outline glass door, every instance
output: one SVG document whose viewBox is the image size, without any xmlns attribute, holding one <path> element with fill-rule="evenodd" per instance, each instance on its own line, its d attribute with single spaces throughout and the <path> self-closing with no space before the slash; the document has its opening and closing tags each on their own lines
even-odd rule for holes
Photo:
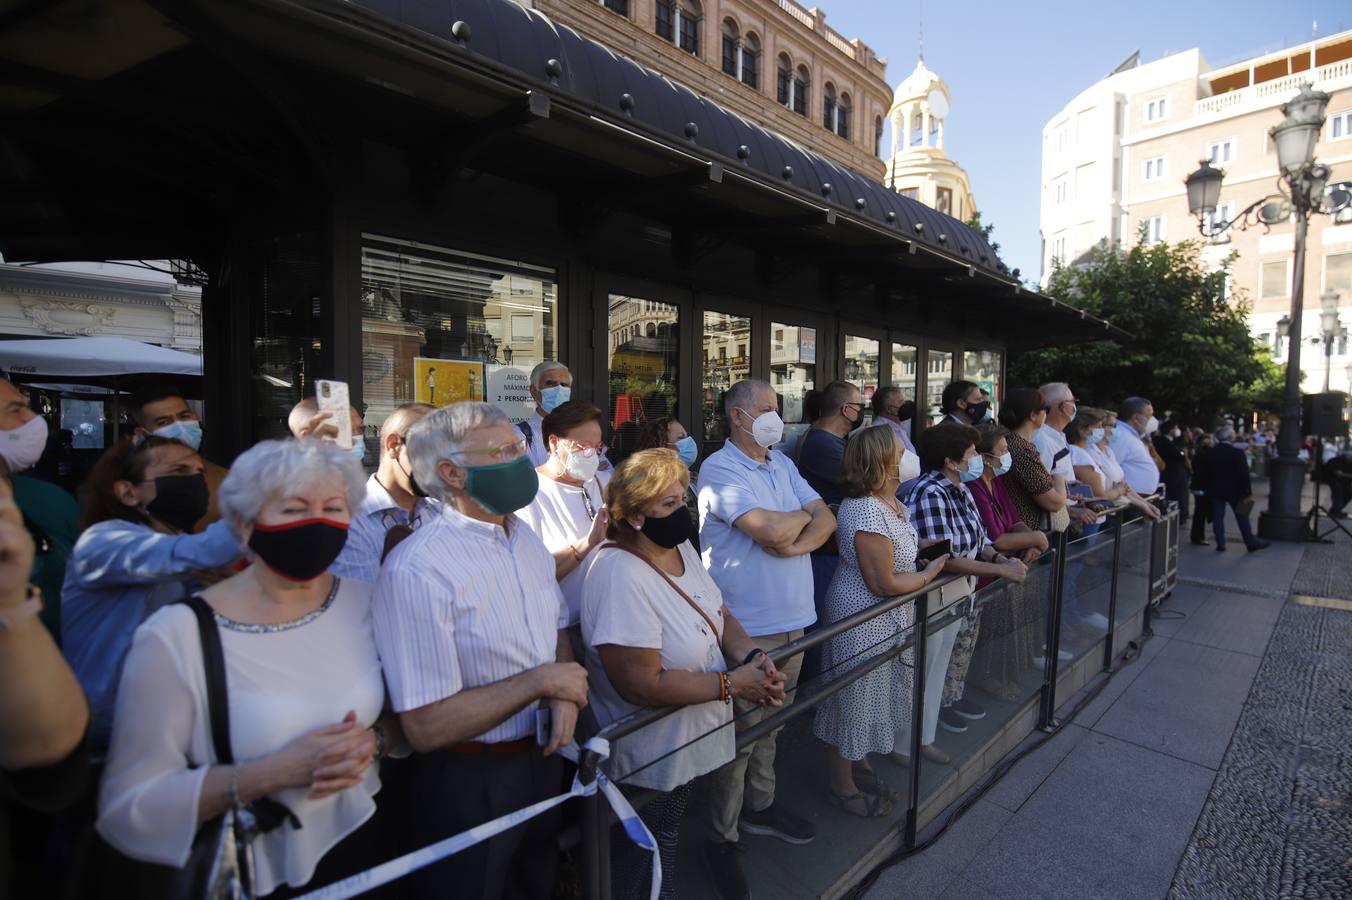
<svg viewBox="0 0 1352 900">
<path fill-rule="evenodd" d="M 607 296 L 607 423 L 611 437 L 610 460 L 617 465 L 638 449 L 644 429 L 662 419 L 681 418 L 680 393 L 680 308 L 674 304 L 638 297 L 612 293 Z"/>
<path fill-rule="evenodd" d="M 1000 400 L 1003 394 L 1003 355 L 1000 351 L 967 349 L 964 353 L 963 362 L 963 378 L 977 384 L 988 397 L 992 405 L 992 414 L 998 413 Z"/>
<path fill-rule="evenodd" d="M 865 411 L 866 421 L 872 420 L 871 402 L 878 389 L 884 385 L 884 364 L 886 360 L 881 353 L 884 343 L 881 333 L 870 333 L 871 329 L 858 329 L 845 323 L 841 328 L 840 371 L 841 379 L 857 386 L 860 390 L 866 406 Z"/>
<path fill-rule="evenodd" d="M 819 328 L 771 321 L 770 325 L 769 364 L 769 381 L 779 398 L 782 417 L 785 423 L 785 432 L 780 447 L 794 447 L 818 414 L 819 387 L 817 377 Z"/>
<path fill-rule="evenodd" d="M 721 448 L 728 435 L 722 396 L 732 384 L 752 376 L 752 318 L 748 316 L 706 308 L 702 314 L 701 354 L 702 366 L 701 389 L 701 420 L 699 429 L 686 425 L 693 432 L 701 435 L 701 459 Z"/>
<path fill-rule="evenodd" d="M 937 347 L 931 347 L 926 350 L 926 401 L 923 406 L 925 423 L 930 425 L 939 423 L 943 418 L 940 408 L 943 390 L 954 378 L 954 351 Z"/>
</svg>

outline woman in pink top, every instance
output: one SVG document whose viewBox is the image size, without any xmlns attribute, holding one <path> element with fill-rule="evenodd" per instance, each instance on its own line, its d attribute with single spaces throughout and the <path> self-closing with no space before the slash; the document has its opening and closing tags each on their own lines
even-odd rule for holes
<svg viewBox="0 0 1352 900">
<path fill-rule="evenodd" d="M 1039 629 L 1041 622 L 1035 579 L 1030 579 L 1030 589 L 1025 591 L 1024 585 L 1010 584 L 982 610 L 983 620 L 969 676 L 980 689 L 1004 700 L 1017 701 L 1026 693 L 1019 683 L 1019 675 L 1033 664 L 1033 658 L 1041 644 Z M 1006 428 L 989 423 L 980 427 L 981 437 L 976 447 L 986 465 L 982 476 L 966 484 L 977 506 L 988 534 L 996 549 L 1030 563 L 1049 548 L 1046 535 L 1025 525 L 1003 477 L 1011 465 Z"/>
</svg>

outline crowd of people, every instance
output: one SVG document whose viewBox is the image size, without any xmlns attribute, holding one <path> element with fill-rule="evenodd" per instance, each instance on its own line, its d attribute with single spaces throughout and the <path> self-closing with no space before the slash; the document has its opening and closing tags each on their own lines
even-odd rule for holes
<svg viewBox="0 0 1352 900">
<path fill-rule="evenodd" d="M 750 897 L 738 849 L 743 832 L 803 845 L 816 837 L 812 821 L 776 796 L 776 731 L 738 749 L 732 724 L 744 730 L 792 702 L 800 679 L 893 648 L 915 624 L 909 603 L 825 642 L 819 658 L 771 660 L 770 652 L 815 628 L 924 587 L 946 574 L 933 608 L 955 604 L 997 578 L 1019 585 L 1056 532 L 1092 533 L 1109 507 L 1157 519 L 1155 499 L 1170 476 L 1149 442 L 1159 427 L 1149 400 L 1129 397 L 1115 410 L 1082 407 L 1066 383 L 1006 391 L 997 422 L 978 384 L 956 381 L 943 392 L 944 422 L 912 433 L 917 406 L 896 386 L 877 390 L 867 403 L 856 386 L 838 381 L 821 390 L 818 417 L 793 453 L 782 452 L 781 399 L 765 381 L 738 381 L 721 397 L 729 438 L 706 458 L 678 419 L 648 422 L 632 455 L 612 466 L 597 406 L 571 398 L 572 373 L 551 360 L 530 375 L 535 417 L 518 425 L 489 403 L 403 404 L 383 420 L 372 475 L 363 471 L 364 441 L 340 448 L 332 413 L 305 399 L 290 414 L 291 439 L 259 442 L 223 469 L 201 456 L 202 425 L 182 397 L 165 388 L 135 397 L 136 432 L 108 450 L 82 486 L 82 527 L 63 566 L 61 648 L 37 618 L 32 539 L 10 490 L 0 493 L 0 761 L 11 792 L 45 808 L 70 807 L 52 850 L 91 898 L 132 884 L 140 865 L 184 866 L 200 827 L 235 809 L 255 812 L 254 877 L 258 897 L 289 898 L 563 792 L 569 776 L 559 750 L 642 707 L 672 707 L 672 713 L 615 743 L 605 769 L 619 784 L 655 792 L 641 810 L 660 847 L 663 897 L 676 896 L 676 847 L 695 779 L 708 776 L 702 855 L 721 897 Z M 897 798 L 869 762 L 883 754 L 909 766 L 912 668 L 925 667 L 921 752 L 929 762 L 951 761 L 937 739 L 987 715 L 968 684 L 997 696 L 1017 690 L 1017 673 L 1044 660 L 1039 596 L 1012 591 L 1007 602 L 965 614 L 929 638 L 923 662 L 903 653 L 821 704 L 811 727 L 828 748 L 823 789 L 842 811 L 867 818 L 889 814 Z M 555 809 L 387 886 L 391 897 L 551 897 L 564 809 Z M 0 407 L 0 453 L 12 474 L 32 464 L 33 411 Z M 623 893 L 646 894 L 652 858 L 619 842 Z M 213 659 L 225 668 L 226 709 L 212 705 Z M 231 758 L 222 761 L 213 740 L 218 716 L 228 720 Z M 1213 485 L 1230 464 L 1212 453 Z M 1235 501 L 1212 486 L 1213 510 Z M 1066 608 L 1081 623 L 1101 614 Z"/>
</svg>

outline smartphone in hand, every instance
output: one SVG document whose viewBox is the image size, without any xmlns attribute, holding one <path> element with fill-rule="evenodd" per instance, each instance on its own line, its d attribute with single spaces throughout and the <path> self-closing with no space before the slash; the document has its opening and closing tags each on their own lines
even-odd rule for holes
<svg viewBox="0 0 1352 900">
<path fill-rule="evenodd" d="M 348 384 L 342 381 L 324 380 L 316 380 L 316 396 L 318 407 L 321 412 L 331 412 L 331 418 L 327 424 L 332 424 L 338 432 L 335 444 L 344 449 L 351 449 L 353 442 Z"/>
<path fill-rule="evenodd" d="M 952 554 L 951 539 L 944 539 L 919 550 L 917 556 L 918 561 L 928 562 L 946 554 Z"/>
</svg>

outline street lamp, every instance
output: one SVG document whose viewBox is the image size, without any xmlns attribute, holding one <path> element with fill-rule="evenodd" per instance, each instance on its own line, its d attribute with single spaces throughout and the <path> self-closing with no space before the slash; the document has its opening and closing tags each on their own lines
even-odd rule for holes
<svg viewBox="0 0 1352 900">
<path fill-rule="evenodd" d="M 1290 343 L 1282 405 L 1277 458 L 1270 462 L 1271 488 L 1268 507 L 1259 518 L 1259 535 L 1280 540 L 1300 540 L 1306 535 L 1305 518 L 1300 508 L 1306 469 L 1299 457 L 1301 442 L 1300 351 L 1306 245 L 1309 217 L 1315 213 L 1332 214 L 1352 203 L 1352 185 L 1345 182 L 1329 187 L 1329 167 L 1314 160 L 1316 144 L 1323 128 L 1329 95 L 1307 84 L 1281 108 L 1285 119 L 1270 131 L 1278 159 L 1280 193 L 1259 199 L 1228 222 L 1214 221 L 1224 172 L 1205 162 L 1185 180 L 1191 213 L 1198 218 L 1199 232 L 1211 238 L 1238 224 L 1242 229 L 1260 223 L 1265 230 L 1291 216 L 1295 217 L 1294 258 L 1290 314 L 1277 326 Z"/>
<path fill-rule="evenodd" d="M 1327 394 L 1330 390 L 1331 361 L 1334 348 L 1334 342 L 1346 334 L 1338 314 L 1338 302 L 1340 295 L 1337 291 L 1327 290 L 1321 296 L 1321 331 L 1325 346 L 1326 367 L 1323 391 Z"/>
</svg>

